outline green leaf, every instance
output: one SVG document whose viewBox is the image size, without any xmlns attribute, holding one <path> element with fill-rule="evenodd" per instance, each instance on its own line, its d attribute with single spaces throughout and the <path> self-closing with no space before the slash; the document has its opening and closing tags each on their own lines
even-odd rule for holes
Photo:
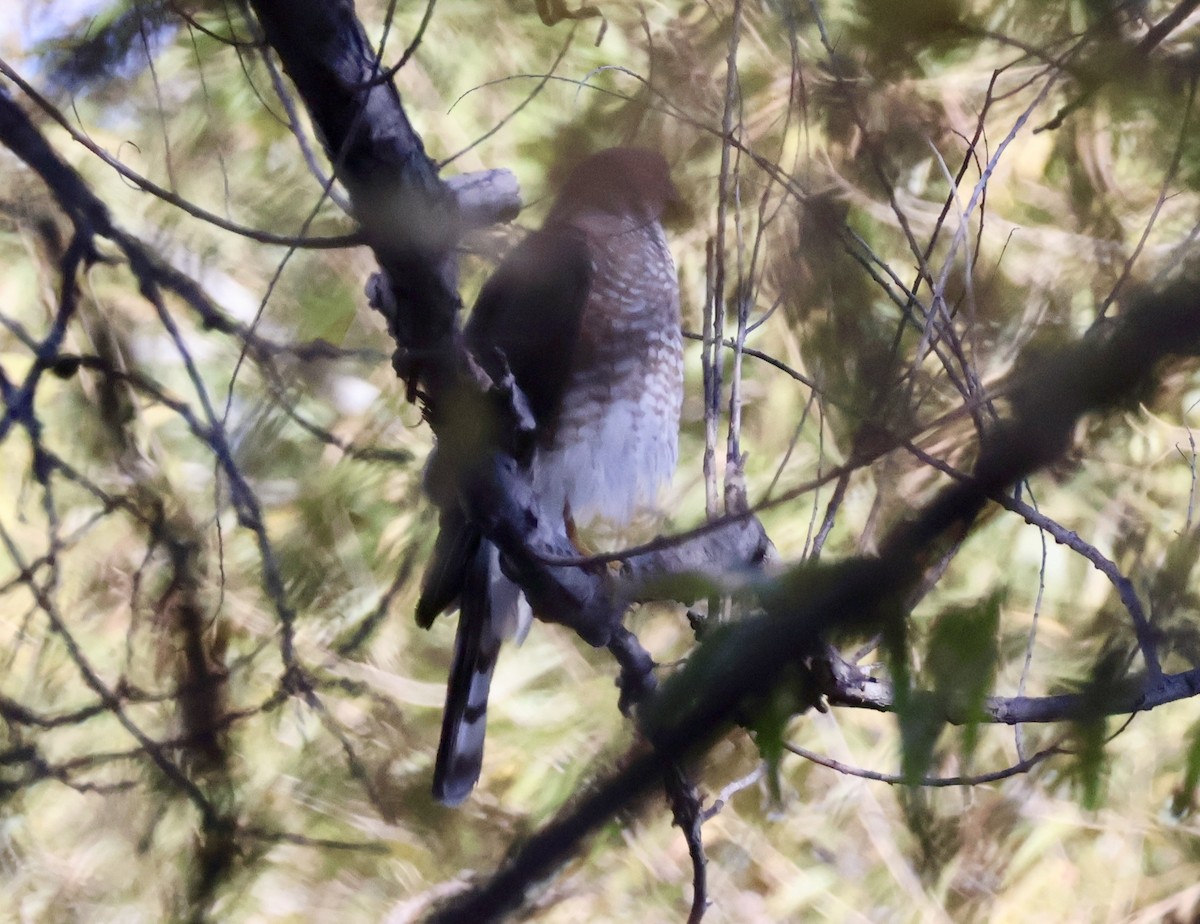
<svg viewBox="0 0 1200 924">
<path fill-rule="evenodd" d="M 795 662 L 785 669 L 783 678 L 768 694 L 753 699 L 745 705 L 746 724 L 752 733 L 757 748 L 766 766 L 768 787 L 773 808 L 781 808 L 782 796 L 778 770 L 785 750 L 785 735 L 792 718 L 808 710 L 816 699 L 806 668 Z"/>
<path fill-rule="evenodd" d="M 1075 775 L 1079 785 L 1082 805 L 1092 811 L 1101 805 L 1103 794 L 1103 784 L 1107 767 L 1104 752 L 1104 744 L 1106 740 L 1106 720 L 1098 717 L 1073 723 L 1074 737 L 1076 748 Z"/>
<path fill-rule="evenodd" d="M 962 745 L 964 759 L 972 754 L 978 742 L 980 722 L 985 718 L 983 708 L 987 695 L 993 690 L 998 656 L 998 632 L 1003 592 L 996 592 L 980 604 L 968 609 L 947 610 L 938 616 L 931 629 L 926 667 L 937 700 L 946 717 L 952 721 L 963 724 Z"/>
<path fill-rule="evenodd" d="M 1200 784 L 1200 723 L 1193 725 L 1188 736 L 1188 745 L 1183 780 L 1172 796 L 1171 811 L 1176 818 L 1182 819 L 1190 815 L 1195 809 L 1197 788 Z"/>
<path fill-rule="evenodd" d="M 901 709 L 901 698 L 897 695 L 897 715 L 901 738 L 901 771 L 908 785 L 917 786 L 925 776 L 932 762 L 936 743 L 946 723 L 940 704 L 935 696 L 923 691 L 911 691 L 903 698 L 904 704 Z"/>
<path fill-rule="evenodd" d="M 1084 703 L 1079 716 L 1071 724 L 1076 751 L 1074 774 L 1079 787 L 1082 805 L 1089 810 L 1097 809 L 1103 801 L 1107 765 L 1104 748 L 1107 738 L 1107 723 L 1108 703 L 1120 692 L 1124 672 L 1125 656 L 1118 648 L 1106 650 L 1094 667 L 1089 683 L 1082 690 Z"/>
</svg>

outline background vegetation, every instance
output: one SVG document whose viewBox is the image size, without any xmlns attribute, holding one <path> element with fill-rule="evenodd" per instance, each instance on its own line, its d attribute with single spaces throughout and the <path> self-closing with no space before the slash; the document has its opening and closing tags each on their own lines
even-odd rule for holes
<svg viewBox="0 0 1200 924">
<path fill-rule="evenodd" d="M 635 737 L 616 709 L 613 662 L 558 627 L 540 626 L 499 665 L 483 781 L 462 810 L 442 809 L 427 795 L 453 623 L 422 633 L 409 618 L 436 521 L 419 488 L 430 437 L 389 364 L 392 342 L 361 291 L 375 264 L 366 247 L 288 247 L 242 231 L 326 237 L 354 232 L 301 106 L 239 3 L 109 2 L 82 14 L 69 4 L 31 5 L 5 43 L 0 88 L 17 100 L 127 231 L 210 299 L 146 298 L 117 247 L 67 280 L 72 227 L 44 184 L 17 158 L 0 152 L 0 364 L 6 397 L 0 444 L 0 921 L 408 921 L 502 857 L 622 754 Z M 690 346 L 681 467 L 665 504 L 668 533 L 720 512 L 730 431 L 749 495 L 784 562 L 872 553 L 887 530 L 973 462 L 994 394 L 1002 407 L 1015 371 L 1118 316 L 1131 297 L 1192 271 L 1199 229 L 1200 141 L 1195 115 L 1197 3 L 1009 0 L 599 4 L 597 16 L 552 21 L 558 5 L 443 0 L 435 6 L 359 2 L 358 12 L 387 66 L 417 45 L 395 77 L 407 110 L 445 174 L 504 166 L 516 171 L 529 206 L 515 226 L 472 237 L 462 263 L 465 302 L 521 227 L 535 225 L 562 169 L 585 151 L 632 140 L 665 151 L 694 214 L 671 232 L 689 332 L 722 331 L 748 348 L 720 350 L 721 393 L 706 393 L 703 343 Z M 712 921 L 843 920 L 1194 921 L 1200 898 L 1195 788 L 1200 777 L 1200 713 L 1188 698 L 1132 718 L 952 728 L 852 707 L 808 712 L 787 724 L 776 794 L 751 734 L 730 733 L 696 770 L 701 792 L 724 803 L 705 825 Z M 911 664 L 919 685 L 953 695 L 1046 696 L 1146 671 L 1118 577 L 1126 577 L 1152 620 L 1163 669 L 1180 673 L 1200 663 L 1195 586 L 1195 364 L 1175 361 L 1115 411 L 1083 420 L 1067 453 L 1015 493 L 1045 517 L 1042 530 L 996 505 L 932 571 L 910 619 Z M 682 920 L 693 875 L 684 840 L 661 803 L 611 823 L 528 909 L 535 921 Z M 636 610 L 628 622 L 659 662 L 673 664 L 695 645 L 683 607 Z M 20 422 L 15 396 L 75 279 L 78 303 L 57 360 L 37 382 L 33 426 Z M 308 695 L 289 686 L 281 646 L 291 640 L 317 685 Z M 881 422 L 912 441 L 880 455 Z M 884 675 L 883 658 L 863 645 L 861 664 Z M 201 824 L 210 808 L 231 824 Z"/>
</svg>

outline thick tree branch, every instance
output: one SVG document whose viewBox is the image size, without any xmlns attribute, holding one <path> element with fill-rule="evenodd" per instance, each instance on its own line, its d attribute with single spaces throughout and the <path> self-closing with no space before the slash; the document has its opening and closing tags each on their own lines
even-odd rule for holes
<svg viewBox="0 0 1200 924">
<path fill-rule="evenodd" d="M 456 288 L 455 244 L 466 229 L 511 217 L 516 185 L 500 172 L 443 183 L 405 113 L 399 95 L 368 42 L 350 0 L 289 2 L 252 0 L 266 36 L 307 106 L 339 179 L 349 191 L 353 208 L 384 273 L 369 286 L 370 303 L 384 314 L 397 345 L 395 365 L 424 409 L 438 439 L 454 440 L 454 427 L 475 425 L 461 409 L 495 407 L 504 383 L 492 383 L 469 355 L 456 322 L 460 304 Z M 538 614 L 570 626 L 593 646 L 613 641 L 624 607 L 605 569 L 550 563 L 576 554 L 564 532 L 547 547 L 534 540 L 532 492 L 524 474 L 509 455 L 493 453 L 461 474 L 458 502 L 504 554 L 505 569 L 523 588 Z M 629 638 L 619 637 L 615 649 L 625 669 L 646 659 L 629 649 Z M 642 681 L 624 678 L 631 689 Z"/>
<path fill-rule="evenodd" d="M 1200 694 L 1200 667 L 1174 674 L 1144 675 L 1127 678 L 1119 683 L 1082 693 L 1034 697 L 988 697 L 984 702 L 981 715 L 974 716 L 948 711 L 938 717 L 951 724 L 964 724 L 974 721 L 1012 725 L 1028 723 L 1047 723 L 1136 713 Z M 863 708 L 884 713 L 896 710 L 895 689 L 889 681 L 871 676 L 839 658 L 829 662 L 830 675 L 822 680 L 819 688 L 831 705 Z"/>
<path fill-rule="evenodd" d="M 758 569 L 776 557 L 774 547 L 760 522 L 754 516 L 734 514 L 722 519 L 709 530 L 696 534 L 684 542 L 667 544 L 624 558 L 622 573 L 627 593 L 635 600 L 664 599 L 664 591 L 672 586 L 671 577 L 693 574 L 711 579 L 714 575 L 725 575 L 737 567 Z M 667 598 L 690 604 L 693 598 L 679 598 L 667 593 Z"/>
</svg>

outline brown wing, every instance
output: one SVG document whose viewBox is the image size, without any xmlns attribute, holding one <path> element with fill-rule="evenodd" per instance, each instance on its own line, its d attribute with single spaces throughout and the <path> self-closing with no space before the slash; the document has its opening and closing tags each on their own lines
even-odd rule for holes
<svg viewBox="0 0 1200 924">
<path fill-rule="evenodd" d="M 502 370 L 501 355 L 528 401 L 542 435 L 553 426 L 571 372 L 591 280 L 592 266 L 587 244 L 576 232 L 560 229 L 544 229 L 531 234 L 510 253 L 482 289 L 466 329 L 467 340 L 490 375 L 497 376 Z"/>
<path fill-rule="evenodd" d="M 528 401 L 542 439 L 551 432 L 572 367 L 580 331 L 580 321 L 590 285 L 591 263 L 586 243 L 576 234 L 543 230 L 531 234 L 508 255 L 482 289 L 465 331 L 468 342 L 489 375 L 500 377 L 506 364 Z M 439 535 L 430 564 L 426 570 L 417 609 L 417 623 L 427 628 L 436 616 L 458 603 L 470 561 L 474 560 L 480 539 L 478 532 L 453 505 L 453 487 L 447 484 L 456 466 L 441 459 L 449 448 L 441 446 L 431 459 L 425 476 L 432 495 L 443 498 Z"/>
</svg>

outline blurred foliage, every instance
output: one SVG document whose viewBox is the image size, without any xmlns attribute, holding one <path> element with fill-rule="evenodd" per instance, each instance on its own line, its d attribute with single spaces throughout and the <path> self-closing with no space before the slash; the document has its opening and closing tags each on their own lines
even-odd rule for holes
<svg viewBox="0 0 1200 924">
<path fill-rule="evenodd" d="M 410 616 L 436 521 L 419 488 L 430 437 L 390 369 L 388 335 L 359 293 L 374 264 L 365 248 L 287 250 L 219 229 L 134 186 L 41 115 L 39 125 L 130 232 L 199 284 L 244 333 L 227 334 L 172 298 L 173 338 L 120 260 L 91 267 L 64 347 L 140 377 L 118 382 L 83 366 L 39 383 L 40 448 L 16 427 L 4 436 L 0 488 L 0 921 L 409 921 L 472 874 L 492 871 L 508 849 L 623 753 L 634 735 L 617 711 L 611 660 L 547 625 L 502 658 L 495 684 L 481 789 L 457 812 L 427 795 L 454 625 L 417 631 Z M 1197 267 L 1200 154 L 1195 13 L 1158 35 L 1177 3 L 1009 0 L 771 0 L 762 4 L 598 3 L 606 29 L 595 18 L 546 24 L 532 1 L 441 0 L 397 81 L 410 115 L 447 174 L 502 165 L 516 171 L 530 207 L 517 224 L 536 225 L 558 177 L 581 152 L 631 140 L 666 151 L 694 214 L 671 232 L 689 331 L 702 330 L 708 244 L 716 234 L 727 54 L 738 19 L 723 331 L 736 337 L 738 305 L 748 307 L 746 344 L 777 363 L 745 356 L 739 373 L 747 485 L 783 560 L 838 560 L 875 549 L 880 534 L 949 481 L 929 460 L 967 470 L 991 412 L 979 395 L 1003 395 L 1016 369 L 1118 313 L 1123 297 Z M 734 732 L 696 770 L 710 798 L 752 773 L 765 752 L 778 772 L 740 791 L 705 825 L 713 920 L 1193 920 L 1200 904 L 1198 705 L 1189 699 L 1125 721 L 1101 716 L 1015 730 L 980 722 L 982 697 L 1084 691 L 1098 702 L 1141 667 L 1128 610 L 1093 564 L 1013 514 L 993 509 L 930 578 L 892 665 L 901 718 L 851 708 L 789 716 L 810 700 L 781 689 Z M 340 234 L 353 226 L 321 188 L 327 165 L 301 113 L 293 124 L 253 25 L 236 2 L 27 3 L 0 42 L 4 59 L 49 96 L 78 130 L 132 170 L 230 222 L 279 233 Z M 1069 453 L 1022 488 L 1021 499 L 1104 554 L 1134 585 L 1153 620 L 1169 672 L 1198 664 L 1194 438 L 1200 389 L 1193 365 L 1177 364 L 1120 412 L 1082 422 Z M 686 846 L 662 805 L 609 826 L 537 899 L 537 921 L 681 920 L 691 877 Z M 0 151 L 0 371 L 20 383 L 55 315 L 70 227 L 35 176 Z M 684 433 L 666 529 L 682 530 L 704 519 L 704 409 L 698 344 L 689 348 Z M 231 457 L 261 505 L 269 555 L 239 520 L 209 444 L 176 409 L 208 400 L 225 427 Z M 971 787 L 891 787 L 790 755 L 785 742 L 906 783 L 1006 768 L 1046 747 L 1065 751 L 1020 774 Z M 695 640 L 680 607 L 644 606 L 629 622 L 660 663 L 684 658 Z M 388 64 L 417 36 L 425 5 L 360 2 L 358 10 Z M 516 228 L 467 241 L 462 284 L 468 302 Z M 213 825 L 131 729 L 139 729 L 223 821 Z M 315 689 L 292 696 L 284 666 L 287 631 Z M 886 675 L 888 659 L 864 645 L 858 666 Z M 60 463 L 45 488 L 35 463 L 44 449 Z M 811 483 L 847 462 L 855 465 L 841 482 Z M 882 449 L 908 435 L 921 453 Z M 249 326 L 273 348 L 246 348 Z M 263 578 L 274 567 L 282 599 Z"/>
</svg>

